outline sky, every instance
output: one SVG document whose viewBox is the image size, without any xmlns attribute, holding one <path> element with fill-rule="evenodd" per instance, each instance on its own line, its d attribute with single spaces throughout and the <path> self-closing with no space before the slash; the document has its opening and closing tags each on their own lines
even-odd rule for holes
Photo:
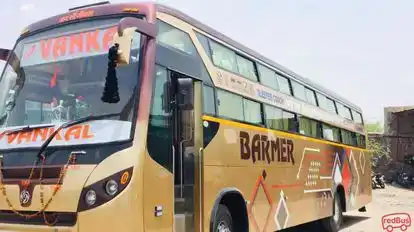
<svg viewBox="0 0 414 232">
<path fill-rule="evenodd" d="M 295 72 L 316 82 L 344 97 L 362 108 L 366 122 L 373 122 L 378 120 L 383 121 L 383 107 L 390 106 L 414 105 L 413 89 L 414 85 L 414 31 L 411 31 L 414 26 L 414 1 L 410 0 L 391 1 L 387 0 L 368 0 L 362 1 L 350 0 L 336 1 L 320 0 L 316 1 L 302 0 L 265 0 L 259 1 L 241 0 L 159 0 L 157 2 L 171 6 L 184 12 Z M 69 8 L 98 1 L 92 0 L 3 0 L 0 12 L 0 20 L 4 28 L 0 40 L 0 47 L 11 48 L 24 27 L 38 20 L 57 14 L 66 12 Z M 127 0 L 112 0 L 111 3 L 128 2 Z"/>
</svg>

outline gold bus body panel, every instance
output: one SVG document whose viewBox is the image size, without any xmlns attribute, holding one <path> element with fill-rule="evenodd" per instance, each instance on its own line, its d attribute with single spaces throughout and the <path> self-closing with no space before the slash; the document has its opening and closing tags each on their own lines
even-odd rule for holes
<svg viewBox="0 0 414 232">
<path fill-rule="evenodd" d="M 209 123 L 220 123 L 219 130 L 206 148 L 204 154 L 204 188 L 205 222 L 210 220 L 212 208 L 219 192 L 226 188 L 235 188 L 239 190 L 248 204 L 250 231 L 272 231 L 297 225 L 332 215 L 332 196 L 331 190 L 335 191 L 335 164 L 341 165 L 342 169 L 340 173 L 342 181 L 338 184 L 345 187 L 345 196 L 347 204 L 346 211 L 357 209 L 365 205 L 371 201 L 370 175 L 370 154 L 367 150 L 341 145 L 297 135 L 263 128 L 208 116 L 204 116 L 204 120 Z M 249 134 L 250 140 L 250 148 L 255 145 L 257 149 L 255 163 L 250 159 L 241 159 L 241 143 L 240 132 Z M 259 141 L 252 146 L 252 136 L 266 137 L 269 141 L 278 141 L 280 146 L 273 160 L 271 154 L 268 155 L 261 150 L 266 146 L 265 142 Z M 288 160 L 287 146 L 281 145 L 283 141 L 292 141 L 294 164 Z M 337 152 L 341 150 L 347 154 L 342 156 L 345 161 L 343 165 L 334 160 L 342 155 Z M 285 218 L 283 222 L 276 220 L 281 220 Z M 259 154 L 263 155 L 258 159 Z M 270 156 L 270 163 L 267 161 Z"/>
<path fill-rule="evenodd" d="M 247 207 L 249 215 L 249 225 L 251 231 L 272 231 L 305 223 L 332 215 L 332 191 L 334 186 L 333 167 L 327 171 L 325 167 L 332 161 L 333 149 L 345 151 L 348 161 L 345 166 L 347 178 L 344 184 L 349 187 L 345 191 L 346 211 L 357 209 L 369 203 L 372 199 L 370 170 L 371 166 L 371 153 L 367 150 L 290 133 L 267 129 L 259 126 L 254 126 L 208 116 L 203 116 L 204 121 L 220 123 L 220 129 L 204 151 L 203 158 L 203 211 L 204 231 L 210 231 L 210 223 L 213 207 L 220 192 L 228 188 L 234 188 L 239 190 L 244 198 L 248 202 Z M 250 140 L 254 135 L 290 139 L 294 145 L 294 155 L 295 164 L 287 162 L 255 162 L 241 159 L 239 131 L 247 132 L 250 136 Z M 157 17 L 161 20 L 188 33 L 211 77 L 217 80 L 217 72 L 227 72 L 214 66 L 198 39 L 194 31 L 205 34 L 197 28 L 183 21 L 165 13 L 157 12 Z M 315 152 L 320 158 L 314 162 L 311 171 L 321 170 L 320 161 L 324 162 L 325 172 L 330 171 L 330 176 L 322 176 L 318 174 L 309 172 L 309 167 L 304 167 L 302 162 L 308 155 Z M 278 211 L 278 207 L 287 206 L 288 216 L 284 214 L 286 224 L 277 221 L 277 216 L 282 220 L 282 211 Z M 266 171 L 266 178 L 263 178 L 263 171 Z M 354 178 L 350 179 L 351 174 Z"/>
</svg>

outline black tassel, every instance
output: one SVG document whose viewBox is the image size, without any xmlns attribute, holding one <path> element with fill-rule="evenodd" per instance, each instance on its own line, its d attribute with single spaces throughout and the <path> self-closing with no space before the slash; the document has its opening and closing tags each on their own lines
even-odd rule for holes
<svg viewBox="0 0 414 232">
<path fill-rule="evenodd" d="M 116 103 L 120 101 L 120 99 L 118 89 L 118 79 L 116 75 L 116 63 L 118 56 L 118 54 L 119 44 L 116 44 L 110 48 L 108 54 L 108 62 L 107 73 L 104 90 L 101 100 L 104 102 L 111 103 Z"/>
</svg>

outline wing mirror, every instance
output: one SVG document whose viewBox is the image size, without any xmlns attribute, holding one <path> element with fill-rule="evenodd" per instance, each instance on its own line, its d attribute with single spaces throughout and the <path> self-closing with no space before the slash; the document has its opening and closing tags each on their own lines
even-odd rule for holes
<svg viewBox="0 0 414 232">
<path fill-rule="evenodd" d="M 157 28 L 155 24 L 149 23 L 141 19 L 132 17 L 126 17 L 121 19 L 117 26 L 117 32 L 113 38 L 113 44 L 118 46 L 118 50 L 117 65 L 128 65 L 130 61 L 130 54 L 134 32 L 139 32 L 151 38 L 155 38 L 157 34 Z"/>
<path fill-rule="evenodd" d="M 157 28 L 155 24 L 149 23 L 141 19 L 132 17 L 125 17 L 120 20 L 117 26 L 117 33 L 115 33 L 112 42 L 113 46 L 111 46 L 108 52 L 108 61 L 107 73 L 104 90 L 101 99 L 103 102 L 110 103 L 118 103 L 120 100 L 118 89 L 118 79 L 116 73 L 116 69 L 118 66 L 127 65 L 130 63 L 130 55 L 132 43 L 133 36 L 136 31 L 141 33 L 145 35 L 151 39 L 155 39 L 157 32 Z"/>
</svg>

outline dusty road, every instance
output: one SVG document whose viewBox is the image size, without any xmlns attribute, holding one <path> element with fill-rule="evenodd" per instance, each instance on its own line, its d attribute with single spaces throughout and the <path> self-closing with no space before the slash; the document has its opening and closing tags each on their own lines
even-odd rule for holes
<svg viewBox="0 0 414 232">
<path fill-rule="evenodd" d="M 411 227 L 407 228 L 406 232 L 414 232 L 414 190 L 409 190 L 387 185 L 385 189 L 379 189 L 373 190 L 373 200 L 371 204 L 367 205 L 367 212 L 363 213 L 357 211 L 347 212 L 344 219 L 344 226 L 341 232 L 383 232 L 381 221 L 383 215 L 394 213 L 409 213 L 411 217 L 412 223 Z M 286 230 L 286 232 L 318 232 L 309 225 L 305 225 L 291 230 Z M 394 232 L 399 232 L 402 230 L 394 229 Z"/>
</svg>

